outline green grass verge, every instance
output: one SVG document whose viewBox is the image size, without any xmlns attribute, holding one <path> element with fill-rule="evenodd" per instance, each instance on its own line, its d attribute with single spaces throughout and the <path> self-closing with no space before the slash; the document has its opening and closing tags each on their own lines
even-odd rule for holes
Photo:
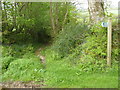
<svg viewBox="0 0 120 90">
<path fill-rule="evenodd" d="M 46 84 L 47 84 L 49 88 L 117 88 L 118 86 L 118 72 L 112 69 L 108 71 L 110 72 L 100 73 L 92 73 L 82 72 L 78 71 L 81 70 L 75 66 L 73 67 L 72 67 L 63 60 L 62 61 L 58 61 L 50 62 L 48 66 L 47 67 L 45 75 Z"/>
</svg>

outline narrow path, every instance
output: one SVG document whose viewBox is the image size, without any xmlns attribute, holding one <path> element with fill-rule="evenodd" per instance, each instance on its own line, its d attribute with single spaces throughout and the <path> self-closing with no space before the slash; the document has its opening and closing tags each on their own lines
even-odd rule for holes
<svg viewBox="0 0 120 90">
<path fill-rule="evenodd" d="M 41 53 L 41 50 L 43 50 L 43 48 L 39 48 L 35 51 L 35 55 L 39 58 L 41 63 L 45 65 L 46 61 L 45 55 L 44 57 Z"/>
</svg>

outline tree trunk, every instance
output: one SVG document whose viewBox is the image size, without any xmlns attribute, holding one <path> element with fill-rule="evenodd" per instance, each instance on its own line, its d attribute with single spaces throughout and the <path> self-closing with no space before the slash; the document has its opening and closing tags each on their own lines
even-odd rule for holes
<svg viewBox="0 0 120 90">
<path fill-rule="evenodd" d="M 104 11 L 104 2 L 101 0 L 88 0 L 88 9 L 90 17 L 90 21 L 94 23 L 96 23 L 104 19 L 105 14 Z"/>
<path fill-rule="evenodd" d="M 4 23 L 5 30 L 8 25 L 7 18 L 7 13 L 6 4 L 7 3 L 3 2 L 3 8 L 4 16 L 2 14 L 3 19 L 4 18 L 4 22 L 1 23 Z"/>
<path fill-rule="evenodd" d="M 66 2 L 66 11 L 63 22 L 62 27 L 62 31 L 63 29 L 67 19 L 68 11 L 68 2 Z"/>
<path fill-rule="evenodd" d="M 16 7 L 16 2 L 14 2 L 13 9 L 14 12 L 13 17 L 13 25 L 15 29 L 17 29 L 16 24 L 16 16 L 17 12 Z"/>
<path fill-rule="evenodd" d="M 54 19 L 53 15 L 52 2 L 50 2 L 50 17 L 52 26 L 53 34 L 55 35 L 56 34 L 55 27 Z"/>
<path fill-rule="evenodd" d="M 59 26 L 58 15 L 58 11 L 59 13 L 58 8 L 58 2 L 56 2 L 56 7 L 55 5 L 56 9 L 56 13 L 55 11 L 56 15 L 56 32 L 57 34 L 59 30 Z"/>
</svg>

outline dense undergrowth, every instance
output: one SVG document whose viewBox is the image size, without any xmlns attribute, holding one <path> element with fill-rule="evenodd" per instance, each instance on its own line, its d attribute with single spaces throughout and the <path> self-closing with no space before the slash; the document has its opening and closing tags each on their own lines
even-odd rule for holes
<svg viewBox="0 0 120 90">
<path fill-rule="evenodd" d="M 2 48 L 3 52 L 1 53 L 3 54 L 2 59 L 2 72 L 3 76 L 2 74 L 3 82 L 4 80 L 7 81 L 5 80 L 15 81 L 13 80 L 17 81 L 15 80 L 20 81 L 31 81 L 36 80 L 34 81 L 39 81 L 43 80 L 43 65 L 41 63 L 39 58 L 35 56 L 34 51 L 35 51 L 33 45 L 29 44 L 30 45 L 19 45 L 3 46 Z"/>
</svg>

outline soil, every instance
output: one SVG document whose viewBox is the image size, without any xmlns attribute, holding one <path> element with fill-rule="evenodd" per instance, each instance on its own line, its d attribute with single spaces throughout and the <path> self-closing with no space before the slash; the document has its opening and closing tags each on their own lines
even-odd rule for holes
<svg viewBox="0 0 120 90">
<path fill-rule="evenodd" d="M 10 82 L 4 82 L 0 83 L 0 87 L 5 88 L 39 88 L 45 86 L 47 86 L 42 83 L 44 82 L 39 81 L 31 81 L 27 82 L 19 81 L 10 81 L 12 82 L 8 81 Z"/>
</svg>

